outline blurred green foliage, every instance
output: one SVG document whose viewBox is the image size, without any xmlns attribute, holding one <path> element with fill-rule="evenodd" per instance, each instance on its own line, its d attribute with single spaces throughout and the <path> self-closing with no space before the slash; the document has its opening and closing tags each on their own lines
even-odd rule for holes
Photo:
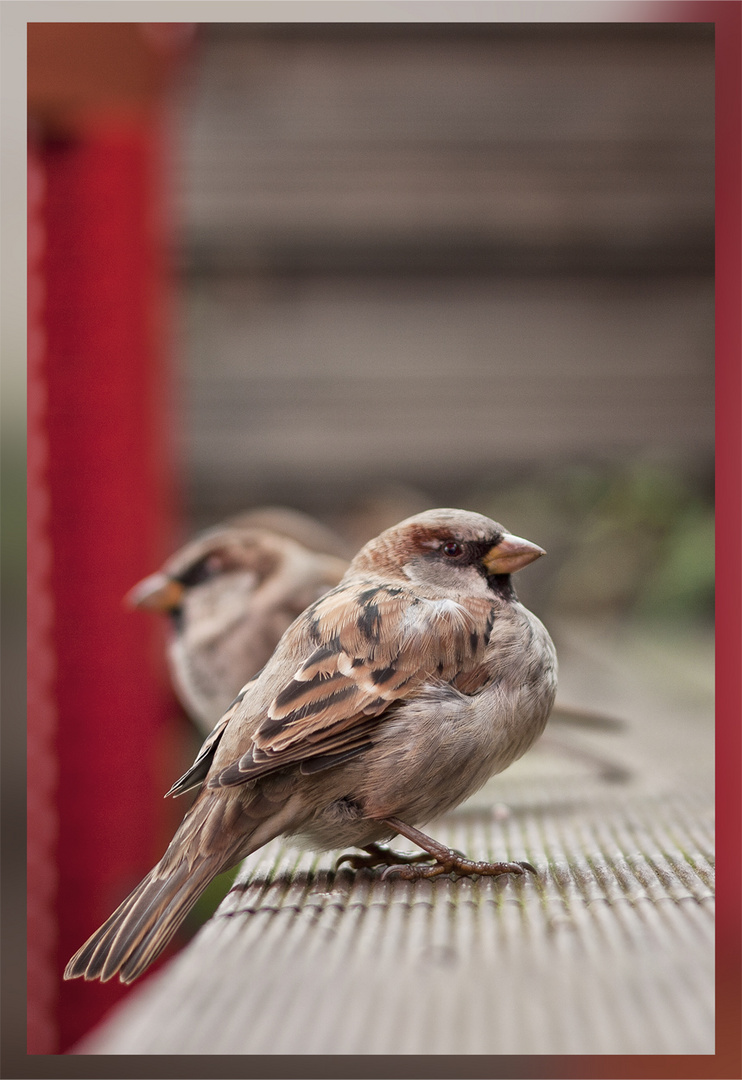
<svg viewBox="0 0 742 1080">
<path fill-rule="evenodd" d="M 4 606 L 9 604 L 20 619 L 26 595 L 26 480 L 25 445 L 14 439 L 3 438 L 0 459 L 0 490 L 2 494 L 2 537 L 0 550 L 2 555 L 2 587 Z"/>
<path fill-rule="evenodd" d="M 196 934 L 201 927 L 214 913 L 232 887 L 242 865 L 238 865 L 219 875 L 211 881 L 188 914 L 179 934 L 181 940 L 186 940 Z"/>
<path fill-rule="evenodd" d="M 657 619 L 712 620 L 714 608 L 714 518 L 713 493 L 710 482 L 655 463 L 634 462 L 617 465 L 585 465 L 527 479 L 497 493 L 478 500 L 477 508 L 505 523 L 507 527 L 545 546 L 550 557 L 534 565 L 519 583 L 519 591 L 547 612 L 570 616 L 629 616 Z"/>
</svg>

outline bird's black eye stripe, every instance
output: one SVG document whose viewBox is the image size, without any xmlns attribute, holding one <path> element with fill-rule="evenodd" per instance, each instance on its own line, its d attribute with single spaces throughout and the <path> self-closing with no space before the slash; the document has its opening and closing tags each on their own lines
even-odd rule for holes
<svg viewBox="0 0 742 1080">
<path fill-rule="evenodd" d="M 478 541 L 459 541 L 452 538 L 441 542 L 437 550 L 448 558 L 477 566 L 484 570 L 481 564 L 481 560 L 499 539 L 496 535 L 493 539 Z"/>
<path fill-rule="evenodd" d="M 187 587 L 191 587 L 199 584 L 217 575 L 223 568 L 223 561 L 219 555 L 211 553 L 195 563 L 176 578 L 181 584 Z"/>
</svg>

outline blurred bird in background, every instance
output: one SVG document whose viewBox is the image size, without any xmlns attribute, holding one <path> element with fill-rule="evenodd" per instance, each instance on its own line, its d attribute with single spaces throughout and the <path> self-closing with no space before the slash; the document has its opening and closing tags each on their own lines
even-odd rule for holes
<svg viewBox="0 0 742 1080">
<path fill-rule="evenodd" d="M 168 650 L 170 672 L 178 698 L 203 735 L 209 734 L 246 682 L 264 666 L 285 630 L 304 609 L 338 583 L 348 567 L 347 546 L 334 532 L 307 515 L 280 506 L 249 510 L 201 533 L 175 552 L 160 570 L 137 584 L 126 597 L 131 605 L 168 615 L 171 629 Z"/>
</svg>

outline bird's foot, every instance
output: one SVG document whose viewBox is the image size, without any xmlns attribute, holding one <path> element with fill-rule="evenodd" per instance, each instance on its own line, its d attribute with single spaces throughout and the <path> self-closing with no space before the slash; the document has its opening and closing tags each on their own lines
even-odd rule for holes
<svg viewBox="0 0 742 1080">
<path fill-rule="evenodd" d="M 373 868 L 382 865 L 388 867 L 399 866 L 403 867 L 423 863 L 430 863 L 432 856 L 427 853 L 422 853 L 415 855 L 397 851 L 382 845 L 371 844 L 364 846 L 365 855 L 349 853 L 343 855 L 335 862 L 335 871 L 342 863 L 347 862 L 352 869 Z"/>
<path fill-rule="evenodd" d="M 535 869 L 529 862 L 502 862 L 492 863 L 470 860 L 451 850 L 447 850 L 447 857 L 428 866 L 390 865 L 381 874 L 382 879 L 395 876 L 407 881 L 431 878 L 446 874 L 454 873 L 458 876 L 497 876 L 510 873 L 520 875 L 528 871 L 537 874 Z"/>
<path fill-rule="evenodd" d="M 537 874 L 536 869 L 529 863 L 524 861 L 491 863 L 471 860 L 467 858 L 460 852 L 448 848 L 432 838 L 396 818 L 389 817 L 384 822 L 426 851 L 429 859 L 435 860 L 432 865 L 421 866 L 409 865 L 419 860 L 412 859 L 388 865 L 381 875 L 383 880 L 394 875 L 405 880 L 427 879 L 454 872 L 457 876 L 497 876 L 510 873 L 522 876 L 527 871 Z"/>
</svg>

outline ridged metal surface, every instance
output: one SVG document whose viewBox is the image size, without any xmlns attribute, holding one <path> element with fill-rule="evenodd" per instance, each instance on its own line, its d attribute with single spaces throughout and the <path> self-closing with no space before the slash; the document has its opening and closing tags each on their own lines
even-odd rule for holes
<svg viewBox="0 0 742 1080">
<path fill-rule="evenodd" d="M 78 1053 L 357 1054 L 713 1054 L 714 1050 L 713 806 L 710 713 L 702 715 L 704 656 L 691 649 L 697 663 L 672 666 L 662 649 L 637 639 L 611 649 L 591 634 L 581 654 L 592 657 L 591 675 L 605 690 L 630 654 L 647 668 L 614 688 L 631 716 L 633 701 L 642 703 L 626 731 L 588 733 L 555 721 L 551 738 L 511 770 L 428 831 L 475 858 L 528 859 L 538 869 L 538 877 L 381 882 L 378 872 L 333 869 L 334 856 L 302 853 L 277 840 L 250 858 L 218 913 L 173 963 L 132 998 Z M 562 634 L 565 658 L 577 647 L 578 637 Z M 564 751 L 577 738 L 582 755 Z M 588 756 L 598 746 L 604 755 L 598 762 Z M 673 699 L 684 696 L 685 712 Z"/>
<path fill-rule="evenodd" d="M 184 954 L 142 994 L 91 1053 L 479 1053 L 713 1053 L 713 885 L 711 800 L 680 799 L 601 809 L 593 821 L 580 810 L 520 814 L 495 826 L 481 817 L 453 816 L 435 835 L 477 857 L 529 857 L 540 872 L 538 878 L 384 883 L 369 871 L 331 873 L 331 863 L 274 844 L 251 860 L 217 915 Z"/>
</svg>

